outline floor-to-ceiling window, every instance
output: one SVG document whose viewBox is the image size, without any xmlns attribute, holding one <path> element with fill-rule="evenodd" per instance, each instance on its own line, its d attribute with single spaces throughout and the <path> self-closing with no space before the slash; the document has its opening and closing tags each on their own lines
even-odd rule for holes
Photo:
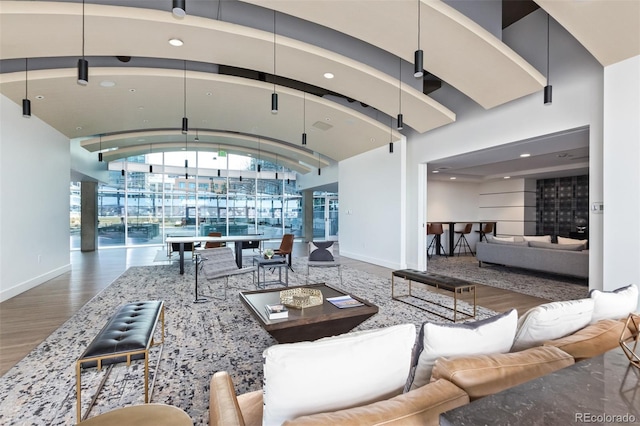
<svg viewBox="0 0 640 426">
<path fill-rule="evenodd" d="M 134 157 L 109 164 L 109 179 L 98 185 L 98 247 L 149 245 L 163 244 L 166 235 L 206 235 L 210 232 L 219 232 L 223 235 L 262 234 L 276 239 L 286 233 L 302 236 L 301 194 L 295 189 L 295 173 L 267 161 L 260 160 L 261 172 L 257 171 L 257 159 L 220 152 L 214 153 L 206 152 L 157 153 Z M 70 236 L 72 249 L 80 249 L 80 210 L 79 205 L 80 183 L 72 182 L 70 188 Z"/>
</svg>

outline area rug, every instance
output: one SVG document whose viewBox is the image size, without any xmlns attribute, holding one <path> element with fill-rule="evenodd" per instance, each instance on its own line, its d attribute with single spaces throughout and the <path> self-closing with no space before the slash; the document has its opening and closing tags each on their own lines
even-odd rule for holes
<svg viewBox="0 0 640 426">
<path fill-rule="evenodd" d="M 481 268 L 476 258 L 472 256 L 455 256 L 451 257 L 433 256 L 428 262 L 427 269 L 431 272 L 454 277 L 474 282 L 517 292 L 553 301 L 572 300 L 588 297 L 589 288 L 587 280 L 583 279 L 557 275 L 510 267 L 483 263 Z"/>
<path fill-rule="evenodd" d="M 185 410 L 196 424 L 208 424 L 209 380 L 216 371 L 225 370 L 231 374 L 238 394 L 260 389 L 262 385 L 263 351 L 276 342 L 248 313 L 236 294 L 241 289 L 254 289 L 251 274 L 231 278 L 230 285 L 234 287 L 225 301 L 212 298 L 223 296 L 222 279 L 209 284 L 201 275 L 199 281 L 201 295 L 211 297 L 208 303 L 194 304 L 194 264 L 186 261 L 184 275 L 179 275 L 177 264 L 157 266 L 132 267 L 82 308 L 78 312 L 0 379 L 0 425 L 67 425 L 76 423 L 75 361 L 120 305 L 138 300 L 164 300 L 166 308 L 166 336 L 163 350 L 154 349 L 150 356 L 150 382 L 156 380 L 151 402 L 170 404 Z M 404 323 L 419 325 L 425 321 L 446 322 L 439 317 L 391 299 L 390 279 L 385 279 L 353 268 L 343 267 L 341 286 L 336 268 L 314 268 L 312 282 L 323 282 L 369 300 L 379 307 L 379 313 L 361 324 L 356 330 L 369 329 Z M 117 408 L 144 402 L 143 364 L 135 361 L 130 367 L 120 364 L 113 368 L 89 417 Z M 83 413 L 88 406 L 98 384 L 106 373 L 91 369 L 82 373 Z M 289 285 L 306 284 L 306 259 L 295 259 L 289 278 Z M 478 319 L 491 317 L 495 312 L 478 306 Z M 434 302 L 451 305 L 452 298 L 435 294 Z M 469 304 L 460 303 L 462 309 L 469 311 Z M 158 372 L 153 366 L 159 357 Z"/>
</svg>

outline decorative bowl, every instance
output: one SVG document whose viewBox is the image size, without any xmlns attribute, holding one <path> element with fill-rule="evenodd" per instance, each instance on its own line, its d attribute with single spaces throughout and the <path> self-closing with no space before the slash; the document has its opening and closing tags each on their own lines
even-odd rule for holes
<svg viewBox="0 0 640 426">
<path fill-rule="evenodd" d="M 298 309 L 321 305 L 323 302 L 323 296 L 321 291 L 316 289 L 302 288 L 294 288 L 280 291 L 280 302 L 286 306 L 291 308 Z"/>
</svg>

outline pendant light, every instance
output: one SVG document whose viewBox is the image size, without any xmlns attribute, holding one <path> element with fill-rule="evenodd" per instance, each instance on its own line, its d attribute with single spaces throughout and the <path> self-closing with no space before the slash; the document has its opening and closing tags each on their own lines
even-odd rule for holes
<svg viewBox="0 0 640 426">
<path fill-rule="evenodd" d="M 188 136 L 185 135 L 185 179 L 188 179 L 188 140 Z"/>
<path fill-rule="evenodd" d="M 172 14 L 177 18 L 181 19 L 185 17 L 186 15 L 186 0 L 173 0 L 172 5 Z"/>
<path fill-rule="evenodd" d="M 218 169 L 217 174 L 218 177 L 222 176 L 221 175 L 221 171 L 222 170 Z"/>
<path fill-rule="evenodd" d="M 28 58 L 25 58 L 25 97 L 22 101 L 22 109 L 23 117 L 26 118 L 30 118 L 31 116 L 31 103 L 29 99 L 28 98 Z"/>
<path fill-rule="evenodd" d="M 272 114 L 278 114 L 278 95 L 276 92 L 276 12 L 274 9 L 274 15 L 273 19 L 274 23 L 273 26 L 273 65 L 274 69 L 273 74 L 273 79 L 274 87 L 273 92 L 271 96 L 271 110 Z"/>
<path fill-rule="evenodd" d="M 187 134 L 188 132 L 188 120 L 186 112 L 187 96 L 187 89 L 186 66 L 186 60 L 184 60 L 184 75 L 183 84 L 184 88 L 183 89 L 183 107 L 182 130 L 182 134 Z"/>
<path fill-rule="evenodd" d="M 102 144 L 102 135 L 100 135 L 99 140 L 99 147 L 98 160 L 99 162 L 103 162 L 103 156 L 101 142 Z"/>
<path fill-rule="evenodd" d="M 552 102 L 552 86 L 548 83 L 550 83 L 549 62 L 550 52 L 549 54 L 550 49 L 549 34 L 549 23 L 550 17 L 547 13 L 547 75 L 546 73 L 547 80 L 547 84 L 544 89 L 544 104 L 549 106 Z"/>
<path fill-rule="evenodd" d="M 82 58 L 78 59 L 77 70 L 77 83 L 80 85 L 86 86 L 89 80 L 88 75 L 88 62 L 85 58 L 85 0 L 83 0 L 82 5 Z"/>
<path fill-rule="evenodd" d="M 417 17 L 418 15 L 417 32 L 418 37 L 417 44 L 417 49 L 414 54 L 414 77 L 419 78 L 423 77 L 423 52 L 420 48 L 420 28 L 421 24 L 420 19 L 421 4 L 421 0 L 417 0 L 418 2 L 418 12 Z"/>
<path fill-rule="evenodd" d="M 399 58 L 399 108 L 399 112 L 397 116 L 397 127 L 398 131 L 403 129 L 403 124 L 402 103 L 402 90 L 401 86 L 402 80 L 402 60 L 403 59 Z"/>
<path fill-rule="evenodd" d="M 153 173 L 153 166 L 150 162 L 149 167 L 149 173 Z M 149 153 L 151 156 L 152 152 L 152 144 L 150 144 L 149 149 Z M 151 158 L 149 161 L 151 162 Z"/>
<path fill-rule="evenodd" d="M 393 137 L 392 130 L 392 119 L 390 119 L 390 124 L 389 128 L 390 132 L 389 153 L 393 153 L 394 151 Z"/>
<path fill-rule="evenodd" d="M 320 155 L 318 152 L 318 173 L 319 177 L 321 175 L 320 160 Z"/>
<path fill-rule="evenodd" d="M 198 142 L 199 141 L 198 130 L 197 128 L 196 130 L 196 135 L 194 139 L 195 142 Z"/>
<path fill-rule="evenodd" d="M 258 155 L 257 168 L 257 172 L 260 173 L 261 171 L 261 165 L 260 160 L 261 162 L 261 140 L 262 139 L 258 138 Z"/>
<path fill-rule="evenodd" d="M 306 145 L 307 144 L 306 123 L 306 92 L 303 92 L 303 126 L 302 141 L 302 145 Z"/>
<path fill-rule="evenodd" d="M 275 173 L 275 178 L 277 181 L 278 177 L 278 157 L 276 153 Z"/>
</svg>

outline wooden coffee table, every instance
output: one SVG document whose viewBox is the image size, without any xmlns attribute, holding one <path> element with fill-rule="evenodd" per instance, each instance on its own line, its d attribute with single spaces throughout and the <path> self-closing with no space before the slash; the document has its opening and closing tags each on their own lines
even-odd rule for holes
<svg viewBox="0 0 640 426">
<path fill-rule="evenodd" d="M 310 341 L 325 337 L 346 333 L 354 328 L 378 312 L 378 307 L 354 295 L 350 295 L 365 305 L 361 306 L 339 309 L 325 299 L 329 297 L 343 296 L 349 294 L 321 283 L 301 287 L 320 289 L 323 295 L 323 305 L 300 309 L 289 309 L 288 319 L 268 320 L 265 311 L 265 305 L 279 303 L 279 293 L 281 289 L 274 289 L 240 292 L 239 297 L 252 315 L 266 331 L 272 335 L 279 343 L 290 343 L 302 341 Z"/>
</svg>

